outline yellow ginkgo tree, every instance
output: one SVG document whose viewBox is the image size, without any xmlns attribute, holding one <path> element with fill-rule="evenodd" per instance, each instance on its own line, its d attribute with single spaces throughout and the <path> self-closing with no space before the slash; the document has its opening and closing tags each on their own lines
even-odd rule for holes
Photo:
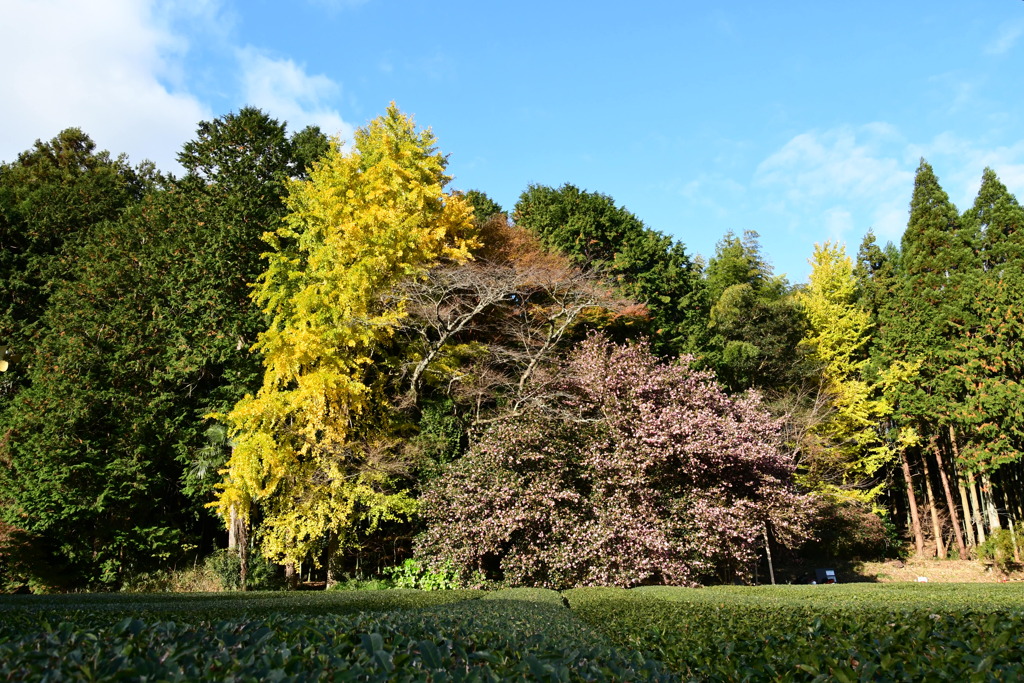
<svg viewBox="0 0 1024 683">
<path fill-rule="evenodd" d="M 233 447 L 214 506 L 230 525 L 233 519 L 246 530 L 257 509 L 263 555 L 284 565 L 300 562 L 328 541 L 335 545 L 355 542 L 356 529 L 371 530 L 383 520 L 405 517 L 414 511 L 414 499 L 393 484 L 394 467 L 389 466 L 386 430 L 387 411 L 379 380 L 378 355 L 405 314 L 402 302 L 388 295 L 403 279 L 420 277 L 429 267 L 442 261 L 464 261 L 474 246 L 472 209 L 459 195 L 446 192 L 445 161 L 430 130 L 417 130 L 413 121 L 392 103 L 386 113 L 355 133 L 354 146 L 346 151 L 336 140 L 327 155 L 312 167 L 308 180 L 291 183 L 286 200 L 289 213 L 277 231 L 265 233 L 267 268 L 252 293 L 266 314 L 268 325 L 253 348 L 262 354 L 265 370 L 261 389 L 241 400 L 221 419 L 228 425 Z"/>
<path fill-rule="evenodd" d="M 892 449 L 879 439 L 877 426 L 889 410 L 879 388 L 865 381 L 863 371 L 868 361 L 865 347 L 870 339 L 872 325 L 869 312 L 857 303 L 856 284 L 852 262 L 842 246 L 827 242 L 815 246 L 808 286 L 798 295 L 809 323 L 807 336 L 801 342 L 820 365 L 823 383 L 822 389 L 831 409 L 810 431 L 821 445 L 814 461 L 802 463 L 804 482 L 829 494 L 872 503 L 884 484 L 876 474 L 894 458 Z"/>
</svg>

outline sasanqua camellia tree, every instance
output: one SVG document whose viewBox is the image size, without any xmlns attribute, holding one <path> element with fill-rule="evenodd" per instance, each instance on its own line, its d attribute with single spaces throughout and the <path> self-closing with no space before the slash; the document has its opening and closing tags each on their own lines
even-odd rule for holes
<svg viewBox="0 0 1024 683">
<path fill-rule="evenodd" d="M 428 562 L 451 562 L 467 576 L 477 571 L 513 584 L 555 587 L 594 585 L 630 586 L 652 582 L 688 584 L 704 579 L 740 577 L 752 569 L 766 534 L 787 545 L 807 537 L 809 499 L 793 487 L 793 462 L 779 449 L 779 426 L 754 395 L 737 398 L 727 396 L 710 373 L 692 370 L 689 356 L 671 364 L 659 362 L 646 345 L 616 346 L 596 334 L 583 343 L 564 369 L 565 388 L 545 409 L 494 424 L 462 459 L 452 464 L 421 498 L 421 514 L 428 528 L 419 538 L 417 552 Z"/>
<path fill-rule="evenodd" d="M 356 133 L 354 149 L 346 154 L 336 144 L 323 160 L 313 165 L 309 180 L 292 183 L 286 202 L 290 211 L 280 229 L 264 235 L 272 250 L 254 296 L 269 318 L 269 328 L 260 335 L 256 347 L 264 356 L 265 373 L 261 390 L 242 399 L 226 417 L 234 445 L 215 506 L 226 520 L 249 520 L 254 509 L 260 511 L 263 554 L 274 560 L 291 565 L 324 548 L 352 541 L 356 530 L 411 513 L 415 503 L 406 493 L 389 486 L 395 463 L 387 455 L 385 398 L 374 375 L 379 353 L 404 315 L 403 303 L 386 296 L 402 279 L 416 277 L 441 260 L 466 260 L 472 245 L 472 208 L 458 196 L 446 193 L 445 157 L 434 148 L 435 139 L 429 131 L 421 131 L 392 104 L 387 113 Z"/>
</svg>

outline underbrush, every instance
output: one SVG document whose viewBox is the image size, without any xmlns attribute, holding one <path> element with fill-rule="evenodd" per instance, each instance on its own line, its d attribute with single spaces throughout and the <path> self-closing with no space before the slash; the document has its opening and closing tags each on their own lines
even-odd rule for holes
<svg viewBox="0 0 1024 683">
<path fill-rule="evenodd" d="M 122 584 L 121 590 L 125 592 L 142 593 L 168 592 L 175 593 L 233 591 L 240 590 L 240 559 L 237 553 L 226 549 L 219 549 L 207 556 L 201 563 L 197 562 L 191 567 L 158 570 L 128 577 Z M 272 590 L 283 588 L 284 582 L 277 574 L 275 566 L 268 562 L 258 553 L 253 553 L 249 559 L 247 586 L 249 590 Z"/>
<path fill-rule="evenodd" d="M 1021 568 L 1020 558 L 1024 549 L 1024 522 L 1011 528 L 995 530 L 977 549 L 979 559 L 993 563 L 997 567 L 1006 575 Z"/>
</svg>

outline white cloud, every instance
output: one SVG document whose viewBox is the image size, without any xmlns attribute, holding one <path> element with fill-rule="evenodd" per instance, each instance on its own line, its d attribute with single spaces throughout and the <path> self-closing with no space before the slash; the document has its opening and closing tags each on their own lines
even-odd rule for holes
<svg viewBox="0 0 1024 683">
<path fill-rule="evenodd" d="M 990 43 L 987 44 L 984 49 L 985 53 L 991 55 L 1003 55 L 1009 52 L 1015 45 L 1018 40 L 1024 33 L 1024 21 L 1016 21 L 1014 22 L 1006 22 L 1001 25 L 998 32 Z"/>
<path fill-rule="evenodd" d="M 853 230 L 854 226 L 853 217 L 849 210 L 840 206 L 828 208 L 824 213 L 824 224 L 830 240 L 840 242 L 844 241 L 844 235 Z"/>
<path fill-rule="evenodd" d="M 840 195 L 855 198 L 872 196 L 902 184 L 899 160 L 884 155 L 880 148 L 899 139 L 893 127 L 877 123 L 857 128 L 843 127 L 823 132 L 813 131 L 796 136 L 758 166 L 755 176 L 756 184 L 784 187 L 787 197 L 796 202 L 805 201 L 810 198 Z"/>
<path fill-rule="evenodd" d="M 5 131 L 0 144 L 0 159 L 10 161 L 37 139 L 49 139 L 66 127 L 79 126 L 95 140 L 98 146 L 115 153 L 126 152 L 136 162 L 148 157 L 164 170 L 178 170 L 174 157 L 183 142 L 193 136 L 198 121 L 211 116 L 206 106 L 182 88 L 179 62 L 189 47 L 186 38 L 171 31 L 168 24 L 177 11 L 173 4 L 134 0 L 5 0 L 0 8 L 0 56 L 7 67 L 0 71 L 0 90 L 5 100 L 0 112 L 0 127 Z"/>
<path fill-rule="evenodd" d="M 352 140 L 353 126 L 343 121 L 337 111 L 325 103 L 340 94 L 340 87 L 325 75 L 308 75 L 303 68 L 290 59 L 273 59 L 255 48 L 247 47 L 238 51 L 238 58 L 243 71 L 242 82 L 244 99 L 249 104 L 259 107 L 274 117 L 287 121 L 290 130 L 297 131 L 308 125 L 318 125 L 327 135 L 338 135 L 344 140 Z"/>
<path fill-rule="evenodd" d="M 873 123 L 858 127 L 844 126 L 826 131 L 812 131 L 797 135 L 759 165 L 754 177 L 754 186 L 777 194 L 765 201 L 772 203 L 772 210 L 791 213 L 793 224 L 826 230 L 832 239 L 840 240 L 849 233 L 858 234 L 871 228 L 883 239 L 895 239 L 900 235 L 906 222 L 906 210 L 913 185 L 913 174 L 903 153 L 906 143 L 895 128 L 886 123 Z"/>
<path fill-rule="evenodd" d="M 992 167 L 1011 192 L 1024 199 L 1024 140 L 1008 145 L 992 146 L 980 140 L 965 139 L 947 131 L 923 142 L 910 142 L 889 124 L 877 123 L 858 127 L 844 126 L 824 131 L 811 131 L 796 136 L 762 162 L 755 173 L 753 188 L 769 194 L 760 198 L 764 212 L 786 216 L 792 229 L 809 234 L 824 231 L 833 239 L 858 236 L 871 227 L 880 240 L 899 240 L 906 225 L 916 169 L 921 158 L 926 159 L 934 169 L 943 188 L 961 212 L 973 204 L 984 167 Z"/>
</svg>

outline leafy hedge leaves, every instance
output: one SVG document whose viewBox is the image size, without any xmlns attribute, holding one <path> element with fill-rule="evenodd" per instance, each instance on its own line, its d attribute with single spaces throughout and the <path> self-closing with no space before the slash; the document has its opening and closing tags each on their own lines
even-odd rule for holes
<svg viewBox="0 0 1024 683">
<path fill-rule="evenodd" d="M 762 593 L 707 589 L 693 590 L 667 588 L 626 591 L 610 589 L 576 589 L 566 595 L 577 616 L 610 636 L 619 646 L 644 648 L 688 679 L 807 681 L 966 681 L 1019 680 L 1024 674 L 1024 611 L 1018 590 L 1011 609 L 999 609 L 983 597 L 988 587 L 966 591 L 879 591 L 877 586 L 839 590 L 823 587 L 787 587 Z M 968 608 L 969 603 L 986 604 L 984 608 Z"/>
<path fill-rule="evenodd" d="M 530 680 L 567 681 L 675 680 L 659 663 L 634 652 L 612 648 L 605 639 L 578 621 L 556 593 L 502 591 L 484 600 L 466 600 L 470 592 L 389 591 L 372 594 L 378 608 L 391 601 L 391 611 L 301 615 L 286 607 L 293 601 L 277 601 L 287 609 L 264 612 L 271 599 L 235 602 L 234 608 L 246 610 L 246 616 L 221 619 L 189 619 L 178 612 L 180 620 L 123 618 L 100 611 L 75 612 L 58 619 L 51 611 L 7 610 L 0 626 L 0 680 L 246 680 L 475 681 Z M 325 597 L 305 598 L 311 606 L 349 608 L 359 601 L 350 594 L 332 593 Z M 230 603 L 198 600 L 198 610 L 231 608 Z M 453 598 L 460 602 L 417 609 L 393 609 Z"/>
</svg>

